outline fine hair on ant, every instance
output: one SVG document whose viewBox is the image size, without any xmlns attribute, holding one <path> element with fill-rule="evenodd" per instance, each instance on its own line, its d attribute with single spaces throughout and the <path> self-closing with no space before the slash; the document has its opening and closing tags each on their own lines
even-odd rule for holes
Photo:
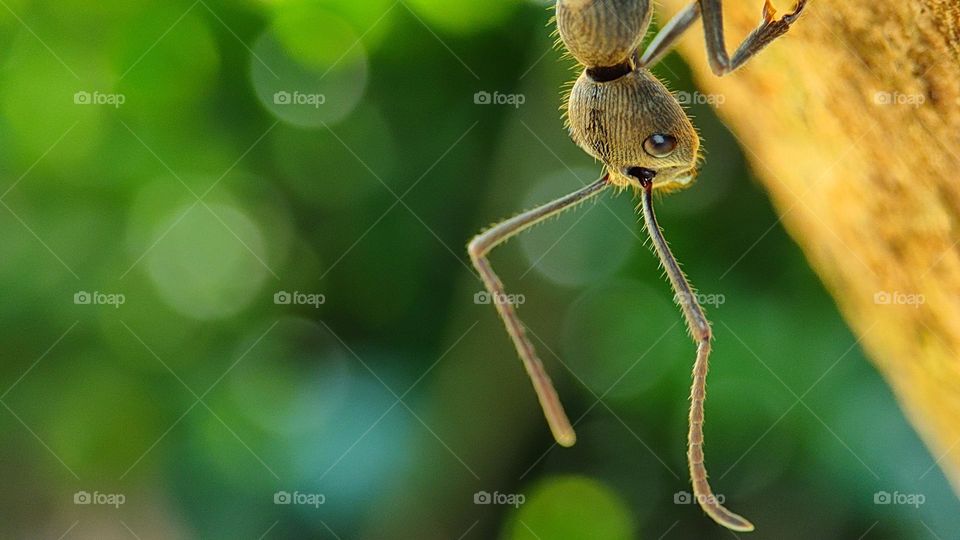
<svg viewBox="0 0 960 540">
<path fill-rule="evenodd" d="M 470 241 L 467 252 L 492 298 L 505 298 L 505 289 L 486 257 L 493 248 L 534 225 L 598 195 L 610 187 L 633 190 L 640 195 L 644 223 L 679 304 L 690 333 L 697 346 L 691 385 L 687 458 L 695 498 L 706 513 L 719 524 L 734 531 L 753 531 L 753 523 L 721 505 L 708 483 L 703 450 L 704 399 L 712 334 L 710 324 L 690 285 L 667 244 L 653 210 L 653 192 L 665 193 L 690 186 L 696 175 L 699 156 L 699 136 L 679 102 L 649 69 L 672 49 L 678 37 L 702 17 L 709 66 L 718 77 L 733 72 L 796 22 L 807 0 L 798 0 L 793 10 L 777 20 L 770 0 L 765 0 L 760 23 L 729 57 L 724 40 L 721 0 L 695 0 L 664 25 L 641 53 L 641 43 L 653 16 L 651 0 L 557 0 L 556 25 L 562 44 L 584 68 L 571 89 L 567 105 L 567 126 L 574 143 L 604 164 L 604 174 L 596 181 L 572 193 L 493 225 Z M 570 447 L 577 437 L 551 382 L 511 302 L 493 302 L 530 377 L 552 434 L 559 445 Z"/>
</svg>

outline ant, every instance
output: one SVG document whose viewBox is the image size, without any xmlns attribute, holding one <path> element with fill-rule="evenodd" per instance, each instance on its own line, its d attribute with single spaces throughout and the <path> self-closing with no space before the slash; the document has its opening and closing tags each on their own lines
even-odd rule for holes
<svg viewBox="0 0 960 540">
<path fill-rule="evenodd" d="M 604 163 L 604 176 L 579 190 L 494 225 L 469 241 L 468 254 L 487 288 L 530 377 L 555 441 L 568 448 L 577 438 L 551 382 L 513 306 L 505 300 L 504 287 L 486 257 L 491 250 L 513 236 L 550 217 L 574 207 L 611 187 L 639 191 L 645 226 L 666 273 L 697 349 L 692 378 L 687 455 L 694 496 L 705 512 L 719 524 L 733 531 L 754 531 L 753 523 L 725 508 L 714 495 L 708 482 L 703 453 L 704 399 L 712 334 L 710 324 L 679 264 L 671 252 L 659 226 L 653 208 L 653 192 L 672 192 L 692 185 L 700 158 L 698 134 L 679 102 L 649 70 L 698 18 L 702 17 L 709 64 L 716 76 L 729 74 L 786 31 L 797 20 L 807 0 L 799 0 L 792 11 L 777 20 L 770 0 L 765 0 L 760 24 L 729 57 L 725 48 L 721 0 L 696 0 L 671 19 L 656 35 L 641 55 L 639 47 L 653 16 L 651 0 L 557 0 L 555 19 L 559 36 L 566 49 L 584 68 L 569 93 L 566 122 L 572 140 L 590 155 Z"/>
</svg>

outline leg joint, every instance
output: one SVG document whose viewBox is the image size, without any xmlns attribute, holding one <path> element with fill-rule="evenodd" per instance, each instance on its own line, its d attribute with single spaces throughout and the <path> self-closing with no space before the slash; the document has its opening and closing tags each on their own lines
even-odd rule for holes
<svg viewBox="0 0 960 540">
<path fill-rule="evenodd" d="M 473 237 L 468 244 L 467 249 L 469 255 L 472 260 L 476 261 L 482 258 L 486 252 L 484 238 L 484 234 L 482 233 Z"/>
</svg>

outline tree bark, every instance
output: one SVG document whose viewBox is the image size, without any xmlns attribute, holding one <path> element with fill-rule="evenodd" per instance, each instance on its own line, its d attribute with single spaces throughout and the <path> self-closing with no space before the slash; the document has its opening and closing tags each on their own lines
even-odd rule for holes
<svg viewBox="0 0 960 540">
<path fill-rule="evenodd" d="M 740 141 L 755 173 L 769 193 L 785 225 L 835 299 L 842 312 L 958 493 L 960 486 L 960 249 L 960 4 L 955 0 L 920 0 L 901 2 L 811 0 L 793 28 L 735 73 L 721 78 L 714 76 L 707 65 L 702 31 L 696 25 L 682 40 L 679 50 L 691 66 L 702 91 L 725 97 L 717 111 Z M 762 0 L 723 3 L 727 44 L 731 52 L 760 19 Z M 665 13 L 675 13 L 690 0 L 666 0 Z M 779 3 L 778 11 L 784 12 L 793 6 Z"/>
</svg>

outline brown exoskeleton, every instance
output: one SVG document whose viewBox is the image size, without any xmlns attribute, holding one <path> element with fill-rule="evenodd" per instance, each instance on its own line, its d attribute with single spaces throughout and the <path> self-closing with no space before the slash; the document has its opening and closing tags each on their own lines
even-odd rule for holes
<svg viewBox="0 0 960 540">
<path fill-rule="evenodd" d="M 472 239 L 467 250 L 492 298 L 505 298 L 504 287 L 485 257 L 491 249 L 533 225 L 593 197 L 609 187 L 632 188 L 639 192 L 645 225 L 674 290 L 690 332 L 697 345 L 689 410 L 688 461 L 695 497 L 705 512 L 719 524 L 736 531 L 751 531 L 755 528 L 748 520 L 726 509 L 715 497 L 708 482 L 703 455 L 703 433 L 705 385 L 711 342 L 711 327 L 690 286 L 668 246 L 657 223 L 652 204 L 653 191 L 667 192 L 689 186 L 695 177 L 699 153 L 699 140 L 696 130 L 675 97 L 648 70 L 671 49 L 678 37 L 702 16 L 709 64 L 718 77 L 733 71 L 777 37 L 785 33 L 800 14 L 807 0 L 800 0 L 791 12 L 777 20 L 769 0 L 764 1 L 761 23 L 729 58 L 723 36 L 721 0 L 695 0 L 666 24 L 641 54 L 639 47 L 652 17 L 651 0 L 558 0 L 556 7 L 556 21 L 560 37 L 568 52 L 585 67 L 571 90 L 567 107 L 567 121 L 571 137 L 583 150 L 604 163 L 605 173 L 601 178 L 577 191 L 495 225 Z M 498 301 L 494 303 L 529 374 L 555 440 L 563 446 L 571 446 L 577 439 L 549 378 L 511 303 Z"/>
</svg>

